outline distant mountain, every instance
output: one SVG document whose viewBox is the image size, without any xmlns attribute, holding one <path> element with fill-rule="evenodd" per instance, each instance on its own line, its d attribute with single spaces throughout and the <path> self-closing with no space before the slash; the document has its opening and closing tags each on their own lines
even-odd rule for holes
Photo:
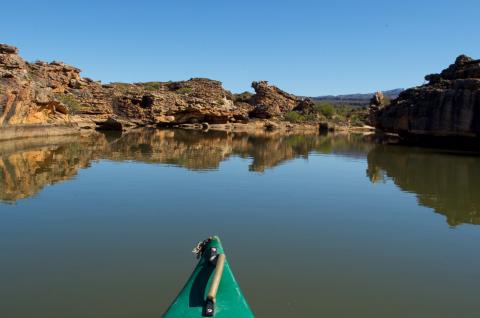
<svg viewBox="0 0 480 318">
<path fill-rule="evenodd" d="M 358 107 L 368 106 L 370 100 L 374 93 L 356 93 L 358 94 L 335 95 L 329 95 L 313 97 L 310 97 L 313 101 L 318 102 L 322 101 L 325 102 L 329 102 L 335 104 L 340 104 L 345 105 L 345 104 Z M 382 91 L 384 95 L 390 99 L 394 99 L 398 97 L 398 95 L 405 89 L 401 88 L 383 91 Z"/>
</svg>

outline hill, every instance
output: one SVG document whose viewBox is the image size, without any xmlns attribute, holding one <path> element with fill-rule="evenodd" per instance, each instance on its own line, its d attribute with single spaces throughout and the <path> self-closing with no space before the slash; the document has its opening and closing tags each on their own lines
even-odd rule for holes
<svg viewBox="0 0 480 318">
<path fill-rule="evenodd" d="M 338 105 L 348 105 L 356 107 L 361 107 L 368 106 L 370 100 L 375 93 L 355 93 L 357 94 L 335 95 L 329 95 L 313 97 L 309 97 L 315 102 L 327 102 Z M 398 88 L 396 89 L 382 91 L 385 97 L 389 99 L 393 99 L 397 98 L 400 93 L 405 89 L 401 88 Z"/>
</svg>

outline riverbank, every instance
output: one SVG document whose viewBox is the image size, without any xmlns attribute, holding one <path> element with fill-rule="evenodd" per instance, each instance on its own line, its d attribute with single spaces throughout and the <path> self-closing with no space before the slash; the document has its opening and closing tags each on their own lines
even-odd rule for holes
<svg viewBox="0 0 480 318">
<path fill-rule="evenodd" d="M 3 139 L 50 135 L 67 134 L 82 130 L 118 130 L 123 131 L 137 127 L 180 127 L 190 129 L 250 130 L 254 129 L 279 130 L 300 130 L 363 129 L 366 117 L 365 110 L 353 110 L 339 114 L 324 105 L 318 105 L 308 98 L 292 95 L 264 81 L 252 81 L 253 93 L 247 92 L 236 94 L 224 89 L 221 82 L 205 78 L 193 78 L 185 81 L 167 82 L 123 83 L 118 82 L 106 84 L 81 76 L 78 68 L 58 61 L 48 62 L 38 61 L 30 63 L 21 58 L 16 47 L 0 43 L 0 134 Z"/>
<path fill-rule="evenodd" d="M 38 125 L 21 125 L 2 127 L 0 129 L 0 140 L 8 140 L 25 138 L 38 137 L 48 137 L 57 136 L 76 135 L 81 133 L 77 125 L 72 124 L 56 125 Z"/>
<path fill-rule="evenodd" d="M 254 120 L 246 123 L 207 124 L 209 123 L 193 124 L 186 124 L 170 125 L 166 127 L 148 126 L 137 126 L 131 125 L 119 127 L 119 130 L 114 127 L 104 127 L 100 129 L 85 128 L 75 124 L 53 125 L 21 125 L 0 127 L 0 141 L 33 138 L 45 138 L 57 136 L 80 135 L 80 134 L 87 135 L 97 131 L 114 131 L 127 132 L 138 129 L 146 128 L 162 130 L 166 128 L 177 129 L 203 131 L 247 132 L 250 133 L 275 132 L 282 134 L 297 133 L 303 133 L 303 132 L 316 134 L 329 132 L 344 133 L 356 133 L 367 134 L 375 132 L 373 127 L 369 126 L 357 127 L 353 127 L 337 125 L 329 125 L 326 123 L 304 123 L 300 124 L 281 121 Z"/>
</svg>

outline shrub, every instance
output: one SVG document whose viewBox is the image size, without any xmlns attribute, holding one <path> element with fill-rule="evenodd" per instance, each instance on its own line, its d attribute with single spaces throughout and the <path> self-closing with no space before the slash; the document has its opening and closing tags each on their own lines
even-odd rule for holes
<svg viewBox="0 0 480 318">
<path fill-rule="evenodd" d="M 316 112 L 320 113 L 322 115 L 328 119 L 330 119 L 334 116 L 335 112 L 335 108 L 332 104 L 324 102 L 320 102 L 320 103 L 315 104 L 314 108 Z"/>
<path fill-rule="evenodd" d="M 294 111 L 289 111 L 291 112 L 286 113 L 284 117 L 287 121 L 294 123 L 304 122 L 305 121 L 305 117 L 299 113 Z"/>
<path fill-rule="evenodd" d="M 309 122 L 317 121 L 317 119 L 318 119 L 316 114 L 307 114 L 303 115 L 304 117 L 304 121 Z"/>
<path fill-rule="evenodd" d="M 160 90 L 162 88 L 163 84 L 160 82 L 144 82 L 146 83 L 142 83 L 143 87 L 147 90 L 152 91 Z"/>
<path fill-rule="evenodd" d="M 82 106 L 80 102 L 73 95 L 69 94 L 58 94 L 60 95 L 56 95 L 56 100 L 60 102 L 67 107 L 70 113 L 73 114 L 81 110 Z"/>
<path fill-rule="evenodd" d="M 354 108 L 352 106 L 348 105 L 337 105 L 335 108 L 335 112 L 337 116 L 344 117 L 348 117 L 352 112 Z"/>
<path fill-rule="evenodd" d="M 192 88 L 186 87 L 180 87 L 182 88 L 178 88 L 176 91 L 176 93 L 181 94 L 188 94 L 192 92 Z"/>
</svg>

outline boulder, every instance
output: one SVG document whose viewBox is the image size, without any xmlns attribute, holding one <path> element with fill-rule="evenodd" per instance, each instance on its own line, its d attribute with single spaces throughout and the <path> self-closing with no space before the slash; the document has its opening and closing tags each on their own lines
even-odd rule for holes
<svg viewBox="0 0 480 318">
<path fill-rule="evenodd" d="M 297 110 L 301 112 L 310 112 L 313 108 L 313 102 L 309 99 L 303 99 L 292 94 L 290 94 L 272 85 L 269 85 L 267 81 L 260 81 L 258 82 L 253 82 L 251 87 L 255 90 L 255 94 L 250 99 L 250 103 L 253 107 L 249 114 L 250 117 L 265 119 L 278 118 L 284 115 L 284 114 L 293 110 Z"/>
<path fill-rule="evenodd" d="M 315 111 L 314 107 L 315 105 L 313 101 L 309 98 L 306 98 L 299 100 L 296 107 L 292 110 L 299 112 L 303 114 L 313 114 Z"/>
<path fill-rule="evenodd" d="M 17 76 L 21 77 L 26 75 L 26 64 L 24 60 L 18 55 L 18 48 L 4 44 L 0 44 L 0 78 L 5 77 L 9 77 L 9 78 Z"/>
<path fill-rule="evenodd" d="M 280 128 L 279 124 L 272 121 L 266 121 L 264 126 L 267 131 L 271 131 L 278 130 Z"/>
<path fill-rule="evenodd" d="M 5 44 L 0 44 L 0 54 L 18 54 L 18 49 L 16 47 Z"/>
<path fill-rule="evenodd" d="M 114 117 L 108 117 L 107 120 L 96 124 L 98 125 L 97 129 L 102 130 L 114 130 L 121 131 L 126 130 L 132 127 L 137 126 L 137 123 L 121 119 L 122 118 Z"/>
</svg>

